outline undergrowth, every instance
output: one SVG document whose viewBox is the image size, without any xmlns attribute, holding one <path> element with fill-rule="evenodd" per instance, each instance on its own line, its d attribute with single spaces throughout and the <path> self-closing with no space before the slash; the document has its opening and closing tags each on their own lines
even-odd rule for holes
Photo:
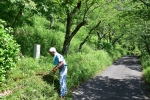
<svg viewBox="0 0 150 100">
<path fill-rule="evenodd" d="M 142 67 L 144 75 L 145 80 L 150 84 L 150 55 L 146 53 L 143 53 L 141 56 L 140 60 L 141 60 Z"/>
<path fill-rule="evenodd" d="M 5 97 L 2 98 L 5 100 L 10 100 L 14 98 L 17 100 L 23 99 L 28 100 L 40 99 L 45 100 L 57 100 L 59 96 L 59 74 L 58 72 L 54 74 L 51 71 L 54 66 L 51 63 L 52 57 L 42 57 L 38 60 L 31 58 L 26 57 L 19 61 L 17 65 L 19 67 L 14 68 L 10 71 L 9 76 L 10 76 L 5 84 L 3 84 L 1 88 L 1 93 L 5 90 L 11 90 L 12 92 L 11 94 Z M 75 87 L 79 85 L 87 80 L 98 72 L 102 71 L 104 68 L 112 63 L 112 60 L 108 53 L 104 51 L 96 51 L 93 53 L 86 54 L 84 53 L 78 53 L 70 55 L 69 55 L 65 57 L 68 63 L 68 67 L 67 84 L 68 89 L 70 90 Z M 67 100 L 71 99 L 71 96 L 69 92 L 66 98 Z"/>
</svg>

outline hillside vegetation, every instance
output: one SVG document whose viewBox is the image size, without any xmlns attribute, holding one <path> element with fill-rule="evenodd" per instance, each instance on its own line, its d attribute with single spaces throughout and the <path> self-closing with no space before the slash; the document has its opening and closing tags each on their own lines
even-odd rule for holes
<svg viewBox="0 0 150 100">
<path fill-rule="evenodd" d="M 57 51 L 64 55 L 68 65 L 68 69 L 67 84 L 69 91 L 68 96 L 67 94 L 66 99 L 71 99 L 71 91 L 82 83 L 87 81 L 87 80 L 95 75 L 100 72 L 109 65 L 111 65 L 113 61 L 125 55 L 136 55 L 141 56 L 140 62 L 141 61 L 144 74 L 146 81 L 150 83 L 150 46 L 149 39 L 150 41 L 149 28 L 150 23 L 149 18 L 149 3 L 142 0 L 138 1 L 136 0 L 122 1 L 86 0 L 82 1 L 78 0 L 71 1 L 67 0 L 8 0 L 4 1 L 0 1 L 0 7 L 2 10 L 0 13 L 0 20 L 0 34 L 5 33 L 7 37 L 0 37 L 0 39 L 7 40 L 11 37 L 12 41 L 8 41 L 8 43 L 4 43 L 2 50 L 0 47 L 0 54 L 2 57 L 0 60 L 0 98 L 5 100 L 20 99 L 30 100 L 34 99 L 45 100 L 54 100 L 59 99 L 59 80 L 58 73 L 53 74 L 51 71 L 54 67 L 51 63 L 52 59 L 47 51 L 52 46 L 56 47 Z M 41 44 L 41 56 L 38 60 L 33 58 L 33 54 L 34 44 Z M 9 61 L 5 60 L 9 57 L 12 62 L 13 66 L 7 63 Z M 12 47 L 12 51 L 8 52 L 2 53 L 6 50 L 6 46 L 8 50 Z M 19 59 L 16 63 L 16 58 Z"/>
</svg>

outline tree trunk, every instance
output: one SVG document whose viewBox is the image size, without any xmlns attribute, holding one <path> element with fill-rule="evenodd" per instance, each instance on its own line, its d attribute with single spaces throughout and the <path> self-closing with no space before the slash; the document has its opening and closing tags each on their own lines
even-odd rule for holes
<svg viewBox="0 0 150 100">
<path fill-rule="evenodd" d="M 50 29 L 52 29 L 54 25 L 54 18 L 53 14 L 50 14 Z"/>
<path fill-rule="evenodd" d="M 62 54 L 66 55 L 68 53 L 70 45 L 70 43 L 72 39 L 79 30 L 80 28 L 86 24 L 86 21 L 82 21 L 82 22 L 78 24 L 72 33 L 70 35 L 71 23 L 70 21 L 70 26 L 68 26 L 69 24 L 67 21 L 66 34 L 65 39 L 63 47 Z M 69 21 L 68 17 L 67 20 L 68 21 Z M 71 18 L 70 20 L 72 20 Z"/>
<path fill-rule="evenodd" d="M 100 32 L 97 32 L 98 40 L 97 48 L 100 49 L 102 49 L 100 46 L 102 40 L 106 35 L 108 33 L 104 33 L 104 29 L 103 27 L 101 33 L 102 31 L 102 35 L 100 35 Z"/>
<path fill-rule="evenodd" d="M 70 35 L 71 26 L 72 20 L 72 16 L 69 12 L 69 10 L 67 10 L 67 20 L 66 29 L 65 40 L 63 45 L 62 54 L 66 55 L 69 49 L 70 43 L 70 39 L 69 41 Z"/>
<path fill-rule="evenodd" d="M 68 52 L 70 45 L 70 43 L 73 37 L 75 36 L 82 26 L 84 26 L 86 23 L 85 17 L 90 7 L 94 4 L 92 3 L 91 2 L 91 6 L 87 7 L 89 8 L 85 10 L 82 22 L 79 23 L 72 32 L 70 31 L 71 29 L 73 17 L 72 16 L 80 9 L 81 5 L 81 0 L 79 0 L 77 4 L 77 7 L 76 5 L 72 11 L 69 11 L 69 9 L 67 9 L 67 20 L 66 29 L 65 40 L 63 45 L 62 54 L 66 55 Z"/>
<path fill-rule="evenodd" d="M 63 55 L 67 55 L 67 54 L 69 50 L 70 44 L 70 40 L 69 39 L 65 39 L 63 46 L 62 53 Z"/>
<path fill-rule="evenodd" d="M 101 39 L 102 39 L 99 32 L 97 32 L 98 40 L 97 48 L 100 49 L 101 48 L 100 44 L 101 46 Z"/>
</svg>

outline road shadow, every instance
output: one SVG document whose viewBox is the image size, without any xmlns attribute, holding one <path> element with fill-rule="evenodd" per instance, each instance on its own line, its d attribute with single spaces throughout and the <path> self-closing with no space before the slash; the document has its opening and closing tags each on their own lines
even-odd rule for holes
<svg viewBox="0 0 150 100">
<path fill-rule="evenodd" d="M 97 76 L 89 81 L 88 83 L 84 84 L 79 88 L 75 91 L 73 93 L 73 99 L 76 100 L 150 100 L 147 96 L 149 96 L 150 91 L 147 88 L 147 87 L 146 83 L 145 83 L 139 79 L 135 77 L 133 77 L 129 79 L 111 79 L 107 77 Z"/>
<path fill-rule="evenodd" d="M 140 72 L 142 72 L 141 67 L 139 60 L 139 56 L 125 56 L 113 63 L 114 68 L 118 67 L 117 68 L 116 73 L 113 73 L 114 76 L 119 77 L 116 75 L 120 75 L 122 74 L 117 74 L 119 70 L 119 67 L 122 68 L 125 66 L 126 67 L 132 70 L 136 70 L 135 71 L 131 71 L 129 70 L 131 73 L 132 74 L 128 73 L 129 75 L 125 78 L 113 78 L 101 75 L 101 74 L 93 78 L 86 83 L 82 85 L 76 90 L 73 93 L 73 99 L 76 100 L 150 100 L 150 91 L 148 88 L 148 84 L 146 84 L 144 80 L 140 79 L 142 78 L 133 74 L 133 73 Z M 105 74 L 111 75 L 111 71 L 113 71 L 113 69 L 109 68 L 111 69 L 105 72 L 108 72 Z M 122 72 L 124 72 L 124 70 L 120 70 Z"/>
<path fill-rule="evenodd" d="M 142 68 L 137 66 L 141 66 L 141 64 L 139 60 L 139 56 L 126 56 L 124 57 L 123 57 L 114 62 L 113 65 L 117 65 L 115 66 L 120 65 L 124 65 L 129 68 L 133 70 L 135 70 L 141 72 L 142 72 Z"/>
<path fill-rule="evenodd" d="M 44 79 L 42 80 L 48 82 L 46 83 L 52 86 L 54 86 L 54 88 L 57 92 L 59 94 L 60 93 L 60 89 L 59 80 L 52 75 L 50 74 L 46 74 L 45 76 L 44 74 L 42 78 Z"/>
</svg>

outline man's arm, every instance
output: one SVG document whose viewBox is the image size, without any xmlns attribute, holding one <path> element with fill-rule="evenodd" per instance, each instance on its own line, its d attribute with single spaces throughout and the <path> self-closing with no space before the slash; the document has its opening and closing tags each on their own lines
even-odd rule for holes
<svg viewBox="0 0 150 100">
<path fill-rule="evenodd" d="M 57 66 L 52 70 L 55 72 L 61 67 L 65 64 L 63 63 L 65 62 L 61 61 L 58 66 Z"/>
</svg>

